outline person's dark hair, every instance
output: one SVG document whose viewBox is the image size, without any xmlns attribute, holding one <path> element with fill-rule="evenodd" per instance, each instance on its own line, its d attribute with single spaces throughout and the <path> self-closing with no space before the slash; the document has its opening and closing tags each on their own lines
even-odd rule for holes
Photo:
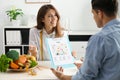
<svg viewBox="0 0 120 80">
<path fill-rule="evenodd" d="M 39 10 L 37 16 L 37 25 L 35 27 L 38 29 L 43 29 L 44 27 L 44 22 L 43 24 L 42 20 L 45 16 L 47 12 L 51 9 L 53 9 L 56 13 L 56 17 L 57 15 L 58 20 L 57 24 L 55 28 L 56 34 L 57 36 L 61 36 L 61 27 L 59 22 L 60 18 L 60 16 L 57 10 L 54 6 L 50 4 L 45 4 L 47 5 L 43 5 Z"/>
<path fill-rule="evenodd" d="M 117 14 L 118 10 L 118 1 L 116 0 L 93 0 L 91 1 L 92 7 L 92 9 L 97 10 L 101 10 L 108 16 L 115 16 Z"/>
</svg>

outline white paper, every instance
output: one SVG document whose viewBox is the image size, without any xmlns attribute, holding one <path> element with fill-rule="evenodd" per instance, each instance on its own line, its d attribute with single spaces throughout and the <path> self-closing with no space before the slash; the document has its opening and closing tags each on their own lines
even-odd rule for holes
<svg viewBox="0 0 120 80">
<path fill-rule="evenodd" d="M 71 51 L 69 43 L 68 38 L 64 37 L 62 38 L 48 38 L 47 40 L 50 51 L 48 52 L 51 52 L 52 59 L 54 64 L 56 65 L 60 65 L 73 64 L 74 62 L 72 54 L 71 56 Z"/>
<path fill-rule="evenodd" d="M 6 41 L 7 45 L 20 45 L 21 43 L 21 36 L 20 31 L 16 31 L 18 30 L 14 31 L 6 31 Z"/>
</svg>

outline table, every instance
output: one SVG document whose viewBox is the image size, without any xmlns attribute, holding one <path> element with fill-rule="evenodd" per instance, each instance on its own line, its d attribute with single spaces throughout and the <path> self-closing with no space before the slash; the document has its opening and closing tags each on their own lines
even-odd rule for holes
<svg viewBox="0 0 120 80">
<path fill-rule="evenodd" d="M 41 69 L 36 68 L 35 70 L 37 74 L 35 75 L 31 75 L 27 72 L 17 72 L 9 71 L 1 73 L 0 71 L 0 80 L 58 80 L 58 78 L 54 75 L 50 69 L 51 65 L 50 67 L 50 61 L 39 61 L 39 65 L 44 67 L 41 67 Z M 67 69 L 64 70 L 64 74 L 70 75 L 74 75 L 76 73 L 77 69 L 76 66 L 75 68 L 71 68 Z"/>
</svg>

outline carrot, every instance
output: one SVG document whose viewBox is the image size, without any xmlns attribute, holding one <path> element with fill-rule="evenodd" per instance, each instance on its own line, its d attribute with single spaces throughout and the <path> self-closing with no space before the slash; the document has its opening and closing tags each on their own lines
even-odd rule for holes
<svg viewBox="0 0 120 80">
<path fill-rule="evenodd" d="M 14 69 L 18 69 L 20 67 L 18 65 L 13 62 L 11 62 L 10 65 L 11 68 Z"/>
<path fill-rule="evenodd" d="M 18 60 L 15 60 L 14 63 L 18 65 Z"/>
</svg>

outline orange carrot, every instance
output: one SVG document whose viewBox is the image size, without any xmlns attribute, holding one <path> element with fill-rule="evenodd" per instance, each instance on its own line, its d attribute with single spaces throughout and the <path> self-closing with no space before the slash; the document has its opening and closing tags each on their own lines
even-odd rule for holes
<svg viewBox="0 0 120 80">
<path fill-rule="evenodd" d="M 18 69 L 20 67 L 18 65 L 13 62 L 11 62 L 10 65 L 11 68 L 14 69 Z"/>
</svg>

